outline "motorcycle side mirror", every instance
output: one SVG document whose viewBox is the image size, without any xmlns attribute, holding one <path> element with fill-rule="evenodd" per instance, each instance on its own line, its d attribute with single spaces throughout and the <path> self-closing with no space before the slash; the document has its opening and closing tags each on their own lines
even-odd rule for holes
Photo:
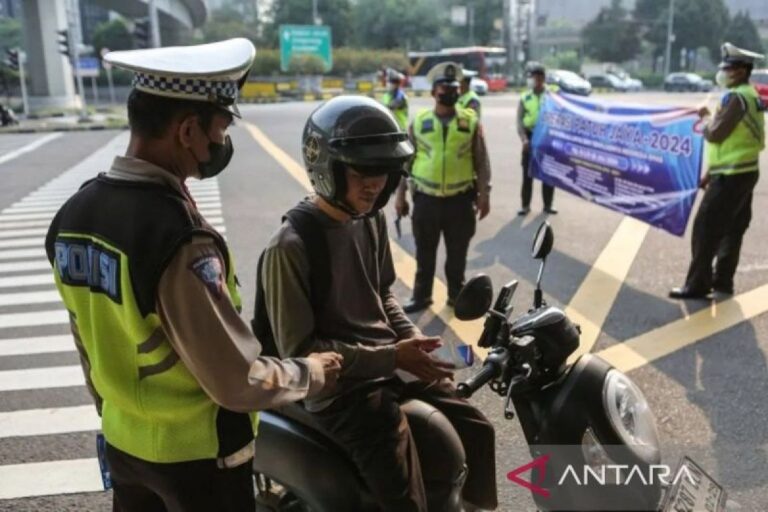
<svg viewBox="0 0 768 512">
<path fill-rule="evenodd" d="M 532 257 L 535 259 L 545 259 L 550 253 L 552 249 L 554 241 L 554 234 L 550 224 L 545 220 L 539 227 L 534 238 L 532 249 Z"/>
<path fill-rule="evenodd" d="M 484 274 L 480 274 L 471 278 L 463 287 L 456 300 L 454 308 L 454 314 L 459 320 L 466 321 L 478 319 L 485 315 L 491 307 L 493 296 L 493 286 L 490 277 Z"/>
<path fill-rule="evenodd" d="M 532 257 L 535 259 L 540 259 L 541 263 L 538 274 L 536 287 L 534 295 L 534 308 L 539 308 L 544 304 L 543 295 L 541 288 L 541 282 L 546 262 L 546 258 L 551 252 L 554 242 L 554 234 L 550 224 L 545 220 L 539 227 L 534 238 L 532 249 Z"/>
</svg>

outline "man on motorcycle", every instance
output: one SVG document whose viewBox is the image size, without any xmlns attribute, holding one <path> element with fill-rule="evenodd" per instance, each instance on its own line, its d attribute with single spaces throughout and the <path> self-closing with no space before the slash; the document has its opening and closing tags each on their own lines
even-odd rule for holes
<svg viewBox="0 0 768 512">
<path fill-rule="evenodd" d="M 439 345 L 439 338 L 425 337 L 407 317 L 390 288 L 396 279 L 383 208 L 399 183 L 414 150 L 406 135 L 387 108 L 366 97 L 341 96 L 328 101 L 312 113 L 303 132 L 303 158 L 315 193 L 292 209 L 264 252 L 259 278 L 263 287 L 264 303 L 276 346 L 283 356 L 297 356 L 320 350 L 335 350 L 344 357 L 337 388 L 304 401 L 305 409 L 346 448 L 369 489 L 384 511 L 427 511 L 427 503 L 421 465 L 401 402 L 414 398 L 429 403 L 448 417 L 466 449 L 468 471 L 463 497 L 469 504 L 486 509 L 496 508 L 494 429 L 480 411 L 457 396 L 450 380 L 453 366 L 428 354 Z M 445 504 L 439 510 L 450 510 Z"/>
</svg>

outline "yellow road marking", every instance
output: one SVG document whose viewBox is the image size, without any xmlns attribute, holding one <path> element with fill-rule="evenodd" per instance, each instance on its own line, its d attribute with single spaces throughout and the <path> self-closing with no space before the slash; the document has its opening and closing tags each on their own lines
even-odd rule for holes
<svg viewBox="0 0 768 512">
<path fill-rule="evenodd" d="M 722 302 L 714 303 L 712 307 L 705 308 L 687 317 L 674 321 L 631 339 L 611 346 L 596 354 L 622 371 L 627 372 L 638 368 L 711 336 L 768 311 L 768 284 L 766 284 Z"/>
<path fill-rule="evenodd" d="M 599 336 L 603 325 L 615 301 L 634 260 L 641 247 L 649 228 L 648 225 L 630 217 L 625 217 L 618 227 L 572 298 L 565 310 L 566 315 L 573 321 L 581 326 L 582 333 L 580 347 L 570 358 L 571 363 L 579 357 L 591 351 Z"/>
</svg>

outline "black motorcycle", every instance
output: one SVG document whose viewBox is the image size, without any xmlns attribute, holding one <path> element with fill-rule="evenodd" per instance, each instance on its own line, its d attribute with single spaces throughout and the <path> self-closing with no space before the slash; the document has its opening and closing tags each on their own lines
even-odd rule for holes
<svg viewBox="0 0 768 512">
<path fill-rule="evenodd" d="M 685 457 L 674 472 L 662 463 L 654 417 L 640 389 L 625 375 L 595 355 L 584 355 L 570 365 L 567 358 L 579 348 L 579 327 L 570 321 L 560 309 L 545 304 L 540 281 L 555 239 L 550 226 L 545 221 L 534 238 L 532 257 L 541 260 L 532 310 L 513 321 L 509 320 L 517 280 L 504 285 L 494 303 L 491 279 L 480 274 L 469 281 L 457 299 L 454 312 L 461 321 L 487 317 L 478 345 L 490 351 L 478 373 L 456 387 L 459 396 L 468 397 L 485 385 L 505 399 L 504 414 L 508 420 L 518 417 L 533 460 L 508 474 L 509 480 L 530 490 L 537 507 L 543 511 L 565 510 L 592 511 L 628 510 L 672 512 L 693 511 L 723 512 L 727 496 L 722 487 L 691 460 Z M 339 445 L 300 406 L 294 405 L 262 414 L 254 464 L 260 511 L 372 512 L 378 510 L 354 466 Z M 414 400 L 403 404 L 417 446 L 430 502 L 452 504 L 440 512 L 462 511 L 461 490 L 464 479 L 464 448 L 446 418 L 430 405 Z"/>
</svg>

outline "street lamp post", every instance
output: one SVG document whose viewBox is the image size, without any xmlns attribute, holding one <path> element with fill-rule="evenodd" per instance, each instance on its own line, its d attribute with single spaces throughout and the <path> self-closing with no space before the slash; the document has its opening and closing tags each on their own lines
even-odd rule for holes
<svg viewBox="0 0 768 512">
<path fill-rule="evenodd" d="M 149 0 L 148 4 L 149 12 L 149 20 L 151 44 L 151 47 L 155 48 L 159 48 L 161 46 L 159 22 L 158 11 L 157 7 L 156 0 Z"/>
<path fill-rule="evenodd" d="M 665 58 L 664 73 L 665 77 L 670 73 L 671 67 L 671 56 L 672 44 L 675 37 L 673 31 L 674 11 L 675 7 L 674 6 L 675 0 L 670 0 L 668 21 L 667 28 L 666 50 L 665 54 Z"/>
</svg>

